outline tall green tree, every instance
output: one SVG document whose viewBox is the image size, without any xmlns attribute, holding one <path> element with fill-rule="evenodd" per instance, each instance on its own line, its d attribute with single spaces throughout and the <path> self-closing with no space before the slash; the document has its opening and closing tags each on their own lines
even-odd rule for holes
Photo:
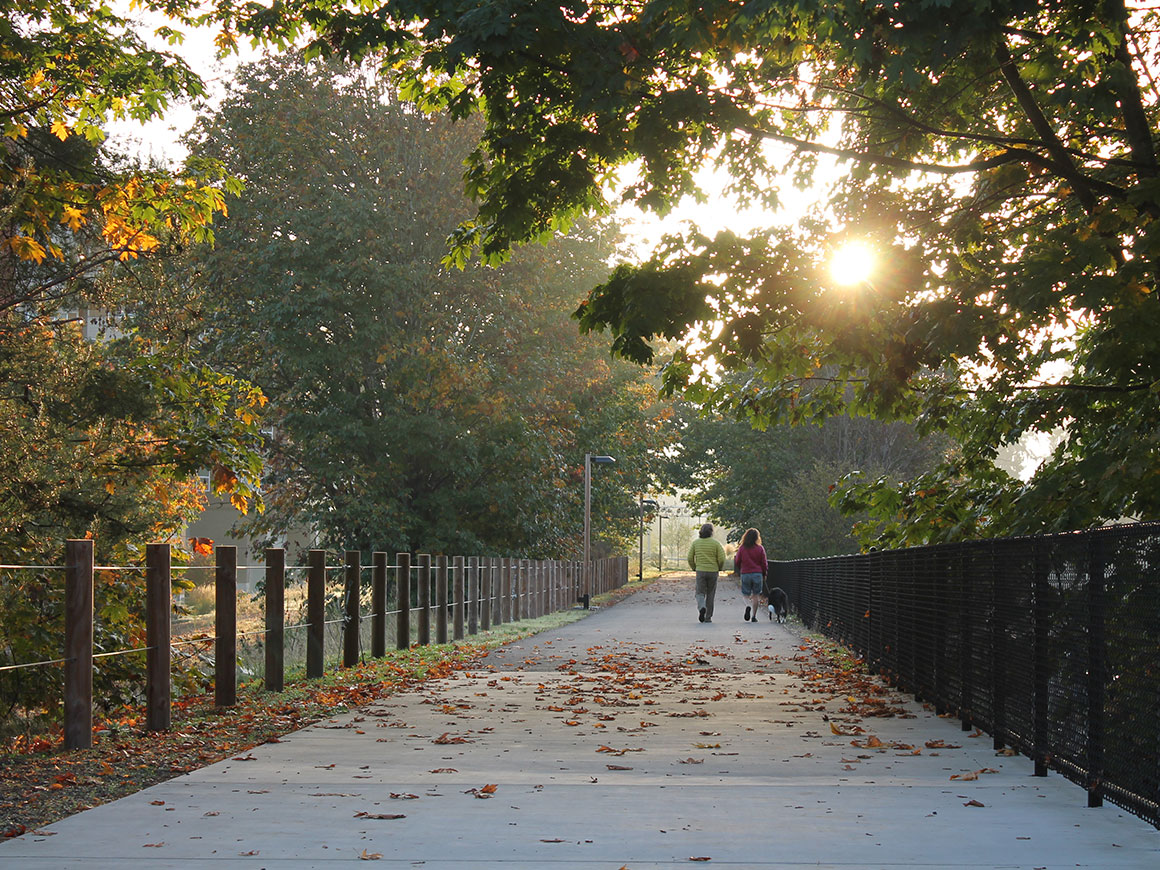
<svg viewBox="0 0 1160 870">
<path fill-rule="evenodd" d="M 746 528 L 757 527 L 771 559 L 809 558 L 857 551 L 861 545 L 854 527 L 862 517 L 844 515 L 830 500 L 839 482 L 847 476 L 898 481 L 908 479 L 931 469 L 943 455 L 934 439 L 920 439 L 912 426 L 901 422 L 885 423 L 866 418 L 835 416 L 816 426 L 775 425 L 762 430 L 753 428 L 747 420 L 705 415 L 692 406 L 681 405 L 675 421 L 680 433 L 678 446 L 671 452 L 669 478 L 673 485 L 687 493 L 685 500 L 696 513 L 713 517 L 732 530 L 731 537 L 738 540 Z"/>
<path fill-rule="evenodd" d="M 624 195 L 661 213 L 698 189 L 698 169 L 715 164 L 740 202 L 776 206 L 785 174 L 809 182 L 825 155 L 844 169 L 811 221 L 746 237 L 689 233 L 666 244 L 646 264 L 620 267 L 579 311 L 585 329 L 610 329 L 617 352 L 648 361 L 655 339 L 699 336 L 666 370 L 668 386 L 710 406 L 746 408 L 758 422 L 818 419 L 849 409 L 916 421 L 923 431 L 946 431 L 964 447 L 954 460 L 902 491 L 881 488 L 853 496 L 885 517 L 901 509 L 904 521 L 886 530 L 898 542 L 1074 527 L 1120 516 L 1160 517 L 1160 490 L 1151 483 L 1160 459 L 1158 250 L 1157 63 L 1159 12 L 1124 0 L 915 0 L 907 3 L 643 0 L 630 4 L 392 0 L 369 9 L 314 1 L 217 6 L 227 27 L 274 39 L 308 38 L 316 50 L 362 56 L 378 51 L 411 74 L 408 93 L 423 105 L 485 117 L 485 132 L 468 165 L 467 186 L 479 208 L 457 235 L 459 257 L 476 248 L 490 258 L 610 205 L 609 182 L 618 168 L 635 166 Z M 822 267 L 832 247 L 851 236 L 872 241 L 885 266 L 853 292 L 835 288 Z M 1060 427 L 1067 436 L 1026 484 L 994 470 L 997 447 Z M 739 372 L 756 366 L 757 376 L 741 385 L 700 375 L 695 363 L 709 358 Z"/>
<path fill-rule="evenodd" d="M 503 268 L 446 269 L 441 263 L 447 232 L 470 214 L 458 181 L 480 128 L 420 113 L 398 101 L 393 90 L 355 67 L 307 62 L 291 54 L 241 68 L 226 102 L 200 122 L 190 141 L 195 154 L 221 162 L 248 185 L 221 225 L 214 250 L 195 249 L 169 278 L 176 289 L 195 282 L 203 310 L 184 329 L 207 357 L 259 386 L 272 401 L 265 420 L 272 427 L 265 487 L 267 511 L 250 526 L 274 538 L 297 526 L 315 529 L 329 547 L 548 555 L 576 554 L 580 528 L 580 469 L 584 452 L 618 452 L 625 470 L 600 478 L 595 505 L 622 532 L 632 523 L 625 483 L 648 476 L 657 437 L 653 393 L 641 369 L 610 360 L 600 342 L 579 336 L 568 316 L 586 289 L 606 275 L 616 236 L 606 224 L 591 223 L 514 259 Z"/>
</svg>

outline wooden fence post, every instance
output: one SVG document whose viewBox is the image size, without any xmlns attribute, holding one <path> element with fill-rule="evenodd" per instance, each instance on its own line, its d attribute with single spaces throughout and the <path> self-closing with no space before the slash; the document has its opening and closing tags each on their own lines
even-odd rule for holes
<svg viewBox="0 0 1160 870">
<path fill-rule="evenodd" d="M 410 582 L 411 566 L 409 553 L 398 553 L 396 557 L 396 595 L 397 601 L 396 648 L 402 650 L 408 649 L 410 645 L 410 611 L 411 607 L 410 588 Z"/>
<path fill-rule="evenodd" d="M 535 572 L 536 582 L 536 601 L 535 616 L 540 617 L 548 612 L 548 574 L 543 559 L 533 559 L 531 563 L 531 570 Z"/>
<path fill-rule="evenodd" d="M 467 602 L 467 634 L 472 635 L 478 634 L 479 624 L 480 590 L 480 558 L 476 556 L 471 556 L 468 565 Z"/>
<path fill-rule="evenodd" d="M 324 669 L 325 604 L 326 570 L 326 550 L 312 549 L 308 553 L 306 675 L 308 679 L 322 677 Z"/>
<path fill-rule="evenodd" d="M 171 722 L 171 549 L 169 544 L 147 544 L 146 549 L 146 633 L 147 655 L 146 692 L 146 729 L 152 731 L 164 731 L 169 729 Z"/>
<path fill-rule="evenodd" d="M 484 557 L 480 578 L 480 630 L 485 631 L 490 630 L 493 591 L 494 571 L 494 557 Z"/>
<path fill-rule="evenodd" d="M 92 671 L 93 649 L 93 541 L 88 539 L 66 541 L 65 562 L 65 637 L 64 656 L 66 660 L 64 678 L 64 745 L 66 749 L 86 749 L 92 747 Z"/>
<path fill-rule="evenodd" d="M 495 597 L 495 604 L 492 616 L 493 625 L 497 627 L 507 622 L 508 607 L 510 603 L 510 559 L 506 557 L 497 557 L 496 561 L 497 573 L 494 589 Z"/>
<path fill-rule="evenodd" d="M 553 613 L 557 608 L 557 562 L 554 560 L 549 560 L 545 562 L 547 592 L 546 613 Z"/>
<path fill-rule="evenodd" d="M 283 691 L 284 685 L 284 650 L 286 557 L 284 548 L 267 548 L 264 554 L 265 566 L 265 686 L 267 690 L 275 692 Z"/>
<path fill-rule="evenodd" d="M 466 600 L 466 593 L 465 560 L 463 556 L 456 556 L 453 561 L 454 587 L 454 617 L 453 640 L 462 640 L 465 634 Z"/>
<path fill-rule="evenodd" d="M 526 615 L 530 594 L 530 585 L 528 581 L 528 560 L 520 559 L 510 559 L 511 571 L 510 599 L 511 603 L 509 622 L 518 622 Z"/>
<path fill-rule="evenodd" d="M 345 551 L 344 589 L 343 640 L 343 667 L 351 667 L 358 663 L 359 653 L 360 607 L 361 551 Z"/>
<path fill-rule="evenodd" d="M 441 554 L 436 557 L 436 643 L 445 645 L 448 641 L 448 624 L 449 612 L 448 589 L 448 560 L 446 555 Z"/>
<path fill-rule="evenodd" d="M 418 644 L 424 646 L 431 644 L 430 622 L 431 614 L 431 602 L 430 598 L 431 586 L 431 556 L 427 554 L 418 554 L 418 582 L 417 591 L 418 623 Z"/>
<path fill-rule="evenodd" d="M 372 554 L 372 624 L 371 651 L 372 657 L 380 658 L 386 654 L 386 591 L 387 569 L 387 553 L 379 551 Z"/>
<path fill-rule="evenodd" d="M 231 706 L 237 702 L 237 614 L 236 605 L 237 583 L 237 546 L 216 546 L 215 591 L 215 704 L 220 707 Z"/>
</svg>

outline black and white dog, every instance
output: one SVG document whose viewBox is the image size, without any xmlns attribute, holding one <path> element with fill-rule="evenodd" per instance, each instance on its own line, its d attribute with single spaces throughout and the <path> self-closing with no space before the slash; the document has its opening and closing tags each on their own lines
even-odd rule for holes
<svg viewBox="0 0 1160 870">
<path fill-rule="evenodd" d="M 772 622 L 776 614 L 778 623 L 784 623 L 788 615 L 788 597 L 784 590 L 779 587 L 772 587 L 768 593 L 768 607 L 769 617 Z"/>
</svg>

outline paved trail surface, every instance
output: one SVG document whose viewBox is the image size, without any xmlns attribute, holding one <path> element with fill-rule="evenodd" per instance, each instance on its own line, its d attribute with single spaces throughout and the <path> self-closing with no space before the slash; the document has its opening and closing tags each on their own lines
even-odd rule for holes
<svg viewBox="0 0 1160 870">
<path fill-rule="evenodd" d="M 467 671 L 334 718 L 241 755 L 0 845 L 0 868 L 329 868 L 362 860 L 433 870 L 473 868 L 651 868 L 681 866 L 780 868 L 1160 868 L 1160 832 L 1113 806 L 1087 810 L 1083 791 L 1056 775 L 1037 780 L 1027 758 L 996 755 L 987 736 L 972 736 L 876 682 L 823 666 L 819 646 L 803 640 L 794 624 L 744 623 L 736 581 L 723 577 L 713 624 L 697 622 L 690 575 L 666 579 L 579 622 L 511 644 Z"/>
</svg>

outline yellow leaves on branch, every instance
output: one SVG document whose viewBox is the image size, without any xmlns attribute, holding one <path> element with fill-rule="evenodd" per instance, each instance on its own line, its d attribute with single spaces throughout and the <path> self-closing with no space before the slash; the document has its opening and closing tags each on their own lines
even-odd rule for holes
<svg viewBox="0 0 1160 870">
<path fill-rule="evenodd" d="M 0 188 L 20 189 L 19 206 L 12 216 L 18 231 L 3 243 L 20 259 L 40 263 L 48 258 L 63 260 L 66 254 L 51 240 L 59 224 L 76 233 L 87 225 L 98 225 L 104 242 L 123 262 L 159 249 L 163 236 L 172 235 L 184 240 L 212 241 L 212 223 L 215 215 L 227 213 L 224 193 L 216 187 L 190 179 L 150 178 L 137 174 L 106 185 L 78 183 L 75 179 L 43 174 L 26 166 L 0 177 Z M 73 132 L 62 120 L 51 125 L 51 133 L 63 141 Z"/>
</svg>

